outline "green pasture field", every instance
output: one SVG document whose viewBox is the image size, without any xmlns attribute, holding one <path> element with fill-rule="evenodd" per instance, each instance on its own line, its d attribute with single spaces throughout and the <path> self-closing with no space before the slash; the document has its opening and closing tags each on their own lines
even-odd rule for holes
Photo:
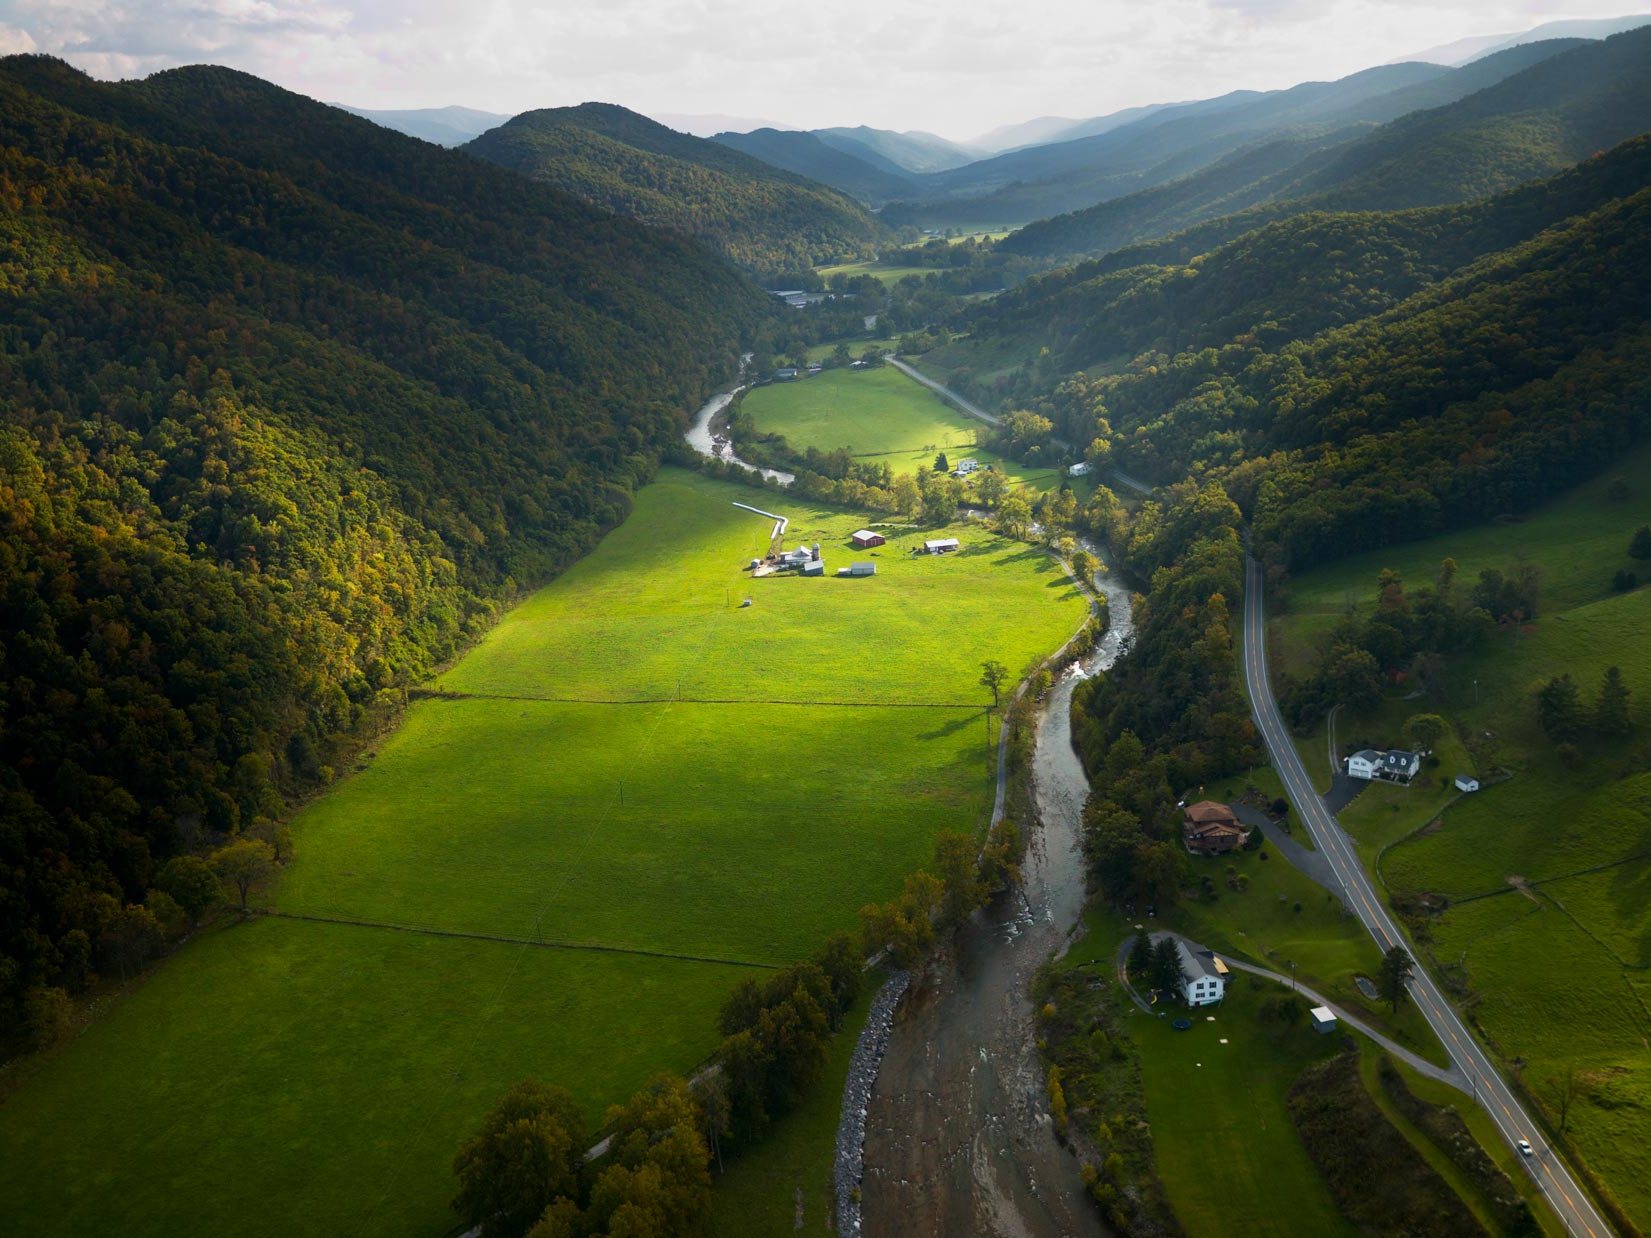
<svg viewBox="0 0 1651 1238">
<path fill-rule="evenodd" d="M 660 1069 L 688 1070 L 713 1047 L 712 1025 L 722 997 L 749 969 L 627 955 L 541 948 L 273 918 L 259 918 L 196 940 L 64 1049 L 28 1064 L 28 1075 L 0 1109 L 0 1194 L 9 1231 L 39 1234 L 286 1235 L 299 1233 L 441 1235 L 456 1218 L 445 1206 L 455 1189 L 448 1168 L 459 1140 L 506 1087 L 527 1076 L 570 1087 L 593 1119 Z"/>
<path fill-rule="evenodd" d="M 787 962 L 809 952 L 928 857 L 939 829 L 982 830 L 993 798 L 992 729 L 978 663 L 992 657 L 1020 671 L 1057 647 L 1081 625 L 1088 606 L 1049 558 L 972 526 L 956 527 L 961 553 L 918 561 L 903 533 L 881 552 L 874 579 L 749 579 L 742 566 L 767 545 L 771 520 L 732 507 L 736 500 L 785 514 L 838 565 L 850 561 L 842 538 L 868 520 L 677 470 L 638 494 L 632 517 L 584 560 L 515 610 L 420 701 L 363 767 L 296 816 L 296 857 L 265 901 L 272 914 L 192 942 L 72 1044 L 30 1064 L 0 1109 L 0 1194 L 8 1221 L 27 1233 L 440 1235 L 452 1224 L 450 1161 L 459 1141 L 509 1084 L 528 1075 L 571 1087 L 594 1119 L 660 1069 L 688 1071 L 715 1047 L 715 1009 L 750 964 Z"/>
<path fill-rule="evenodd" d="M 922 266 L 884 265 L 878 262 L 862 261 L 817 268 L 817 274 L 826 279 L 839 274 L 853 276 L 871 275 L 886 285 L 892 285 L 909 276 L 923 277 L 938 273 L 940 269 Z"/>
<path fill-rule="evenodd" d="M 1449 980 L 1467 986 L 1473 1018 L 1504 1062 L 1521 1061 L 1524 1085 L 1555 1122 L 1551 1080 L 1574 1064 L 1585 1084 L 1570 1113 L 1570 1133 L 1584 1160 L 1638 1224 L 1651 1223 L 1651 1193 L 1640 1153 L 1651 1134 L 1651 888 L 1651 776 L 1641 773 L 1651 714 L 1651 589 L 1612 593 L 1612 576 L 1624 568 L 1646 577 L 1649 567 L 1625 554 L 1633 529 L 1651 521 L 1651 450 L 1624 459 L 1616 470 L 1515 522 L 1497 523 L 1353 559 L 1299 577 L 1287 587 L 1288 607 L 1276 623 L 1294 665 L 1305 666 L 1337 613 L 1372 607 L 1378 571 L 1391 566 L 1412 582 L 1430 581 L 1446 555 L 1458 560 L 1460 587 L 1468 589 L 1487 565 L 1509 570 L 1523 558 L 1543 568 L 1543 587 L 1535 624 L 1497 632 L 1479 654 L 1451 657 L 1439 699 L 1402 700 L 1396 690 L 1370 719 L 1338 719 L 1338 735 L 1345 740 L 1392 735 L 1409 712 L 1440 712 L 1458 729 L 1433 776 L 1441 783 L 1462 767 L 1486 781 L 1483 791 L 1459 796 L 1442 789 L 1372 787 L 1341 817 L 1394 896 L 1432 893 L 1451 901 L 1429 924 L 1428 951 Z M 1532 688 L 1556 674 L 1571 673 L 1590 708 L 1606 667 L 1619 666 L 1630 689 L 1634 733 L 1624 739 L 1582 737 L 1579 768 L 1567 768 L 1537 725 Z M 1510 877 L 1530 884 L 1529 894 L 1516 890 Z M 1619 476 L 1627 497 L 1610 496 Z"/>
<path fill-rule="evenodd" d="M 1007 460 L 977 445 L 989 427 L 964 414 L 892 366 L 864 370 L 832 370 L 797 382 L 768 384 L 746 394 L 742 407 L 760 431 L 781 434 L 794 449 L 846 450 L 873 463 L 885 463 L 895 472 L 913 473 L 932 468 L 936 454 L 944 450 L 952 464 L 965 455 L 996 467 L 1010 482 L 1041 491 L 1059 488 L 1062 472 L 1056 467 L 1030 466 Z"/>
</svg>

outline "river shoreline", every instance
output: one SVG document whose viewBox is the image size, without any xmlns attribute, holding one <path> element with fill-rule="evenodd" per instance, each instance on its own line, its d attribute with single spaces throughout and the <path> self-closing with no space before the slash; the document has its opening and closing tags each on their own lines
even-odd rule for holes
<svg viewBox="0 0 1651 1238">
<path fill-rule="evenodd" d="M 1029 831 L 1020 897 L 978 916 L 960 932 L 956 945 L 915 979 L 895 1020 L 868 1112 L 860 1232 L 870 1235 L 953 1232 L 989 1235 L 1100 1235 L 1102 1224 L 1050 1122 L 1029 988 L 1037 969 L 1066 948 L 1080 924 L 1087 889 L 1078 845 L 1088 781 L 1071 745 L 1070 708 L 1076 684 L 1111 667 L 1133 638 L 1132 592 L 1110 573 L 1096 580 L 1108 601 L 1111 623 L 1093 653 L 1061 674 L 1040 716 L 1033 762 L 1033 789 L 1038 821 Z"/>
</svg>

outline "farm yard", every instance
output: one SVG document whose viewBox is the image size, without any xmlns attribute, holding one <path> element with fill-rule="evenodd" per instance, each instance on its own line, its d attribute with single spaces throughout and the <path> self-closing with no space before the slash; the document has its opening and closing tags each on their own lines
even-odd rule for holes
<svg viewBox="0 0 1651 1238">
<path fill-rule="evenodd" d="M 1393 690 L 1369 719 L 1337 718 L 1338 739 L 1360 742 L 1394 734 L 1405 716 L 1425 710 L 1444 715 L 1454 728 L 1424 786 L 1367 788 L 1340 816 L 1399 904 L 1430 896 L 1423 947 L 1443 980 L 1458 989 L 1485 1037 L 1557 1128 L 1562 1080 L 1573 1077 L 1576 1094 L 1565 1125 L 1583 1160 L 1637 1225 L 1651 1223 L 1651 1194 L 1640 1151 L 1651 1136 L 1651 775 L 1644 764 L 1651 724 L 1651 588 L 1614 588 L 1617 572 L 1647 573 L 1647 565 L 1626 554 L 1632 531 L 1651 520 L 1651 452 L 1640 450 L 1608 474 L 1518 521 L 1494 524 L 1336 564 L 1291 581 L 1274 642 L 1295 669 L 1304 668 L 1339 613 L 1373 607 L 1378 571 L 1391 566 L 1412 582 L 1430 582 L 1444 556 L 1456 558 L 1461 583 L 1472 585 L 1482 568 L 1534 563 L 1543 570 L 1536 622 L 1494 632 L 1484 650 L 1452 656 L 1434 699 L 1408 699 L 1409 685 Z M 1619 666 L 1629 690 L 1632 731 L 1622 738 L 1587 733 L 1568 757 L 1538 727 L 1533 688 L 1563 672 L 1573 676 L 1589 709 L 1608 666 Z M 1478 793 L 1460 795 L 1447 785 L 1462 764 L 1486 784 Z M 1323 752 L 1323 729 L 1308 744 Z"/>
<path fill-rule="evenodd" d="M 1062 472 L 1054 466 L 1030 466 L 1007 460 L 978 445 L 990 428 L 959 411 L 892 366 L 861 371 L 834 369 L 802 381 L 761 386 L 746 394 L 741 408 L 761 432 L 780 434 L 793 449 L 830 451 L 844 448 L 868 462 L 886 464 L 896 473 L 914 473 L 932 468 L 937 454 L 944 452 L 952 463 L 965 456 L 1003 472 L 1010 482 L 1041 491 L 1058 489 Z"/>
<path fill-rule="evenodd" d="M 794 960 L 855 921 L 858 907 L 894 893 L 943 828 L 982 830 L 993 797 L 995 732 L 978 664 L 991 657 L 1021 672 L 1065 641 L 1088 614 L 1085 601 L 1050 557 L 971 525 L 948 529 L 963 548 L 946 557 L 909 554 L 930 531 L 879 525 L 888 543 L 868 553 L 848 541 L 871 518 L 763 494 L 758 503 L 790 517 L 788 543 L 819 541 L 832 567 L 875 555 L 873 579 L 750 578 L 740 569 L 767 550 L 772 522 L 733 507 L 752 490 L 667 469 L 595 552 L 507 615 L 479 646 L 438 678 L 378 751 L 294 820 L 296 855 L 258 917 L 193 941 L 63 1050 L 31 1062 L 0 1109 L 0 1190 L 11 1223 L 31 1233 L 127 1232 L 442 1234 L 451 1227 L 449 1164 L 459 1140 L 508 1084 L 528 1075 L 570 1087 L 594 1119 L 660 1068 L 687 1072 L 715 1046 L 718 1003 L 751 969 Z"/>
</svg>

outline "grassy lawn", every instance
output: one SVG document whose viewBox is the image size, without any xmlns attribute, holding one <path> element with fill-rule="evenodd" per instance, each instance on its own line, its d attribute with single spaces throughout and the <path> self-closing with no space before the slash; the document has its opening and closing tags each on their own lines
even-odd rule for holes
<svg viewBox="0 0 1651 1238">
<path fill-rule="evenodd" d="M 1370 788 L 1341 815 L 1368 862 L 1379 858 L 1380 876 L 1395 895 L 1431 892 L 1450 903 L 1428 926 L 1435 965 L 1468 994 L 1467 1009 L 1505 1062 L 1517 1062 L 1528 1089 L 1553 1117 L 1551 1079 L 1574 1065 L 1584 1082 L 1583 1095 L 1571 1111 L 1570 1132 L 1586 1162 L 1639 1225 L 1651 1223 L 1651 1194 L 1638 1153 L 1651 1134 L 1651 898 L 1651 774 L 1642 773 L 1651 705 L 1651 588 L 1613 594 L 1610 579 L 1619 570 L 1647 571 L 1625 553 L 1632 529 L 1651 520 L 1651 451 L 1641 450 L 1603 477 L 1521 519 L 1362 556 L 1299 577 L 1288 586 L 1288 608 L 1278 621 L 1284 644 L 1298 664 L 1310 661 L 1315 643 L 1346 607 L 1370 608 L 1380 568 L 1393 567 L 1411 581 L 1429 581 L 1446 555 L 1457 559 L 1461 584 L 1471 587 L 1481 569 L 1534 561 L 1544 572 L 1538 619 L 1523 631 L 1498 631 L 1482 652 L 1451 658 L 1437 699 L 1387 700 L 1371 719 L 1339 719 L 1338 735 L 1345 743 L 1393 737 L 1405 714 L 1426 710 L 1446 715 L 1457 731 L 1441 748 L 1438 783 L 1460 768 L 1508 776 L 1473 795 L 1456 796 L 1442 788 Z M 1605 668 L 1619 665 L 1630 690 L 1635 733 L 1621 740 L 1583 739 L 1580 768 L 1566 768 L 1536 724 L 1532 685 L 1569 672 L 1590 707 Z M 1612 479 L 1626 480 L 1627 498 L 1610 498 Z"/>
<path fill-rule="evenodd" d="M 1262 861 L 1259 852 L 1240 852 L 1224 857 L 1195 857 L 1192 861 L 1195 882 L 1206 873 L 1215 882 L 1217 897 L 1185 900 L 1163 914 L 1164 927 L 1173 928 L 1208 947 L 1230 953 L 1288 976 L 1292 962 L 1299 981 L 1372 1024 L 1411 1050 L 1443 1066 L 1448 1064 L 1443 1048 L 1414 1007 L 1406 1003 L 1396 1013 L 1363 997 L 1355 983 L 1355 975 L 1374 976 L 1381 957 L 1375 943 L 1338 900 L 1275 854 Z M 1243 891 L 1226 886 L 1229 865 L 1249 882 Z"/>
<path fill-rule="evenodd" d="M 870 1011 L 870 1002 L 883 978 L 880 973 L 870 973 L 859 1001 L 846 1017 L 844 1027 L 831 1042 L 819 1082 L 802 1104 L 775 1125 L 766 1141 L 727 1164 L 726 1173 L 718 1179 L 708 1232 L 720 1238 L 760 1238 L 793 1232 L 824 1237 L 834 1233 L 831 1209 L 835 1141 L 845 1085 L 855 1042 Z M 802 1225 L 798 1228 L 799 1200 Z"/>
<path fill-rule="evenodd" d="M 714 1010 L 747 968 L 670 956 L 781 963 L 802 956 L 927 857 L 939 829 L 982 829 L 993 789 L 979 661 L 993 657 L 1018 670 L 1059 646 L 1083 621 L 1087 606 L 1046 556 L 962 525 L 963 552 L 919 561 L 892 539 L 872 580 L 747 578 L 741 567 L 767 543 L 770 521 L 730 506 L 745 500 L 792 517 L 792 539 L 821 540 L 829 561 L 848 562 L 842 539 L 867 519 L 668 470 L 593 554 L 518 608 L 437 684 L 448 695 L 420 701 L 371 760 L 294 820 L 297 855 L 266 902 L 281 913 L 370 921 L 415 931 L 269 917 L 194 941 L 67 1049 L 37 1064 L 0 1110 L 0 1196 L 14 1225 L 31 1233 L 439 1234 L 451 1223 L 449 1163 L 460 1139 L 508 1084 L 529 1074 L 572 1087 L 594 1116 L 661 1069 L 687 1070 L 715 1046 Z M 521 945 L 500 938 L 586 945 L 592 950 Z"/>
<path fill-rule="evenodd" d="M 1255 1015 L 1261 999 L 1273 991 L 1239 981 L 1208 1023 L 1205 1011 L 1191 1012 L 1192 1029 L 1177 1033 L 1166 1020 L 1137 1013 L 1128 1025 L 1139 1052 L 1159 1171 L 1176 1212 L 1189 1235 L 1334 1235 L 1356 1233 L 1343 1219 L 1295 1131 L 1285 1104 L 1286 1091 L 1305 1065 L 1335 1052 L 1337 1037 L 1323 1037 L 1304 1024 L 1281 1035 L 1262 1027 Z"/>
<path fill-rule="evenodd" d="M 688 1070 L 714 1047 L 714 1011 L 745 969 L 634 956 L 504 945 L 382 930 L 261 918 L 196 941 L 64 1050 L 31 1065 L 31 1078 L 0 1108 L 0 1193 L 11 1228 L 38 1234 L 442 1234 L 456 1218 L 446 1207 L 454 1187 L 448 1170 L 459 1138 L 512 1082 L 532 1075 L 573 1089 L 592 1119 L 659 1069 Z"/>
<path fill-rule="evenodd" d="M 938 452 L 945 452 L 952 464 L 965 455 L 995 467 L 1012 482 L 1040 490 L 1058 489 L 1062 477 L 1059 468 L 1023 465 L 976 446 L 989 427 L 964 414 L 898 370 L 887 366 L 869 370 L 832 370 L 802 381 L 765 385 L 746 394 L 742 407 L 761 431 L 781 434 L 794 449 L 847 450 L 871 462 L 887 464 L 894 472 L 912 473 L 931 468 Z"/>
</svg>

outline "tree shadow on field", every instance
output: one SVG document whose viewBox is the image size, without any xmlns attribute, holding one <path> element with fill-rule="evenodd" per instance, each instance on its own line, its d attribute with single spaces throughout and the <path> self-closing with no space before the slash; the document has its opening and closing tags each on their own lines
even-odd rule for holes
<svg viewBox="0 0 1651 1238">
<path fill-rule="evenodd" d="M 1643 822 L 1638 837 L 1627 849 L 1629 858 L 1614 870 L 1609 890 L 1610 899 L 1622 928 L 1622 937 L 1633 942 L 1633 955 L 1625 961 L 1631 966 L 1642 968 L 1651 967 L 1651 792 L 1650 786 L 1632 797 L 1632 805 Z"/>
<path fill-rule="evenodd" d="M 918 733 L 917 738 L 924 740 L 938 740 L 955 734 L 971 725 L 978 725 L 979 713 L 966 713 L 959 711 L 956 718 L 942 724 L 934 730 Z"/>
</svg>

